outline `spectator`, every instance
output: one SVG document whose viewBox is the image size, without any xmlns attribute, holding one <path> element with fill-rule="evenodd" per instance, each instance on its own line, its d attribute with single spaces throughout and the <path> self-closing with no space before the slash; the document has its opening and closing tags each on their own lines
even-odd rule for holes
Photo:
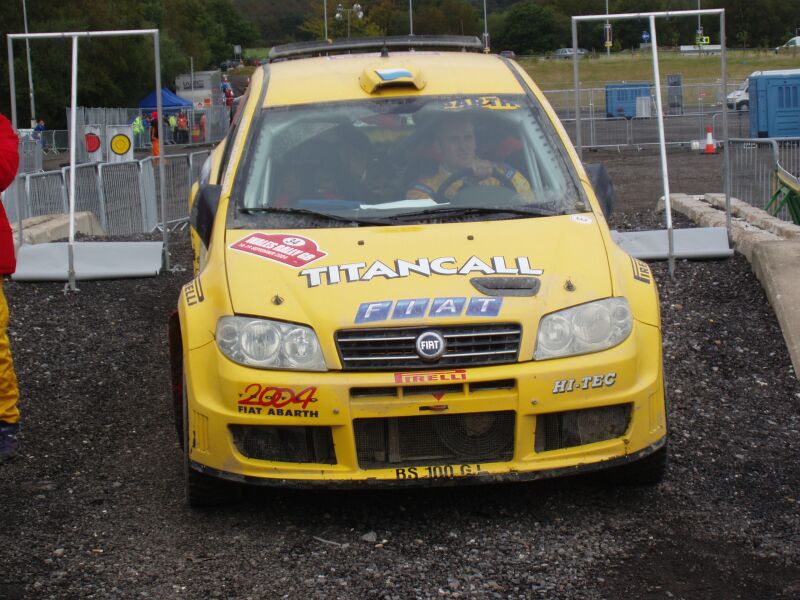
<svg viewBox="0 0 800 600">
<path fill-rule="evenodd" d="M 0 205 L 0 464 L 14 457 L 18 450 L 18 437 L 20 414 L 18 407 L 19 391 L 10 348 L 10 343 L 7 332 L 9 319 L 8 305 L 2 289 L 3 276 L 13 274 L 16 265 L 12 232 L 1 202 Z M 0 115 L 0 191 L 5 190 L 15 179 L 19 164 L 19 156 L 18 152 L 19 140 L 6 116 Z"/>
<path fill-rule="evenodd" d="M 46 129 L 44 120 L 40 119 L 37 123 L 33 130 L 33 139 L 37 141 L 42 148 L 44 148 L 44 138 L 43 134 Z"/>
<path fill-rule="evenodd" d="M 134 148 L 140 148 L 144 146 L 144 141 L 145 125 L 141 115 L 137 115 L 133 120 L 131 124 L 134 137 Z"/>
<path fill-rule="evenodd" d="M 188 143 L 188 120 L 185 112 L 181 111 L 179 114 L 177 119 L 178 135 L 178 143 L 184 144 Z"/>
<path fill-rule="evenodd" d="M 206 139 L 206 116 L 204 111 L 200 116 L 199 123 L 200 141 L 205 143 Z"/>
<path fill-rule="evenodd" d="M 152 156 L 156 157 L 160 156 L 159 126 L 157 112 L 152 112 L 150 116 L 150 136 L 152 148 Z"/>
<path fill-rule="evenodd" d="M 172 143 L 176 143 L 177 137 L 177 119 L 174 113 L 173 113 L 168 116 L 168 121 L 171 134 Z"/>
</svg>

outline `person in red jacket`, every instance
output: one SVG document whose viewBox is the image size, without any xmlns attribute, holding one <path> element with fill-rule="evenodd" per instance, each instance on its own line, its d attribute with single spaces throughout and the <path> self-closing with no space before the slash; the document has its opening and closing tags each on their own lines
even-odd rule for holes
<svg viewBox="0 0 800 600">
<path fill-rule="evenodd" d="M 16 267 L 12 231 L 1 201 L 0 204 L 0 463 L 13 458 L 18 451 L 19 410 L 17 405 L 19 396 L 17 381 L 10 349 L 10 344 L 7 332 L 9 317 L 8 305 L 2 287 L 4 276 L 12 274 Z M 8 119 L 0 113 L 0 192 L 6 190 L 16 178 L 19 162 L 18 150 L 19 140 Z"/>
</svg>

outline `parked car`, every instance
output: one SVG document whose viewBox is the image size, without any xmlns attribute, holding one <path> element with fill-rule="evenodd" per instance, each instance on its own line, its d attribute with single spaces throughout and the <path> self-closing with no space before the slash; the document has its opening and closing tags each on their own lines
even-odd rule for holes
<svg viewBox="0 0 800 600">
<path fill-rule="evenodd" d="M 516 55 L 514 51 L 510 50 L 505 50 L 500 52 L 500 56 L 511 59 L 515 59 Z"/>
<path fill-rule="evenodd" d="M 552 53 L 552 58 L 559 59 L 573 59 L 573 48 L 561 48 Z M 583 48 L 578 48 L 578 57 L 581 58 L 588 54 L 587 50 Z"/>
<path fill-rule="evenodd" d="M 232 59 L 223 61 L 220 65 L 220 70 L 224 72 L 230 69 L 234 69 L 240 67 L 240 61 Z"/>
<path fill-rule="evenodd" d="M 779 53 L 783 51 L 792 50 L 796 50 L 800 49 L 800 36 L 795 36 L 789 40 L 781 46 L 776 47 L 774 50 L 775 53 Z"/>
<path fill-rule="evenodd" d="M 610 480 L 638 484 L 659 482 L 667 465 L 667 433 L 660 312 L 655 279 L 648 266 L 625 253 L 613 240 L 597 195 L 611 185 L 591 182 L 556 115 L 525 70 L 484 50 L 479 38 L 419 36 L 273 47 L 268 68 L 256 70 L 227 136 L 213 151 L 189 200 L 195 277 L 183 287 L 169 329 L 173 408 L 183 454 L 187 500 L 192 507 L 236 500 L 243 484 L 304 487 L 378 487 L 519 481 L 601 470 Z"/>
</svg>

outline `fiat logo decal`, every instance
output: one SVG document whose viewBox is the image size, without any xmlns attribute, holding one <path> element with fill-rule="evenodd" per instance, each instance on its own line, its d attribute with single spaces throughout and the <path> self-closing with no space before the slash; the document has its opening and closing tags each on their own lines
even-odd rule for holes
<svg viewBox="0 0 800 600">
<path fill-rule="evenodd" d="M 416 340 L 416 350 L 418 355 L 425 360 L 435 360 L 441 357 L 444 353 L 446 349 L 446 343 L 442 335 L 435 331 L 425 331 L 418 336 Z"/>
</svg>

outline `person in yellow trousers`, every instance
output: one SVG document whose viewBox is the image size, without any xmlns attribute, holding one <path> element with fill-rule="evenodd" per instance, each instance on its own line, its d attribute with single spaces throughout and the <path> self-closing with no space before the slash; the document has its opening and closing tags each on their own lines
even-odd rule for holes
<svg viewBox="0 0 800 600">
<path fill-rule="evenodd" d="M 2 286 L 4 277 L 15 272 L 16 264 L 12 232 L 2 202 L 0 202 L 0 464 L 14 457 L 18 450 L 18 436 L 20 415 L 18 407 L 19 392 L 10 349 L 10 344 L 7 331 L 9 319 L 8 307 Z M 5 190 L 14 180 L 19 165 L 18 138 L 7 118 L 0 113 L 0 192 Z"/>
</svg>

